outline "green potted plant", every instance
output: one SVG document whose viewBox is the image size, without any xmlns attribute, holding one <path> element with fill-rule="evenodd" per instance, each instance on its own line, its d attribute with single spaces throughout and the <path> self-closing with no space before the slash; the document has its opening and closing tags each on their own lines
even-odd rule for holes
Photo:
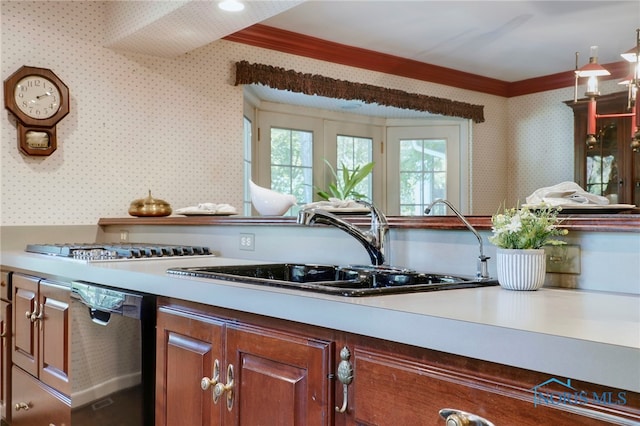
<svg viewBox="0 0 640 426">
<path fill-rule="evenodd" d="M 317 192 L 317 195 L 324 200 L 336 199 L 345 200 L 349 199 L 358 200 L 366 198 L 365 194 L 359 193 L 356 189 L 357 185 L 365 179 L 372 171 L 374 166 L 374 162 L 367 163 L 363 165 L 357 165 L 353 171 L 349 171 L 343 162 L 342 167 L 341 180 L 338 174 L 329 162 L 325 158 L 325 162 L 329 168 L 332 174 L 334 179 L 329 185 L 328 190 L 321 190 Z"/>
<path fill-rule="evenodd" d="M 492 216 L 492 229 L 493 235 L 488 238 L 490 242 L 497 246 L 497 262 L 498 281 L 502 287 L 513 290 L 536 290 L 544 284 L 546 265 L 546 256 L 542 247 L 546 245 L 562 245 L 566 242 L 555 239 L 556 236 L 566 235 L 569 231 L 558 228 L 559 221 L 558 216 L 561 208 L 543 205 L 539 208 L 531 209 L 524 207 L 520 209 L 513 208 L 504 210 L 504 212 Z"/>
</svg>

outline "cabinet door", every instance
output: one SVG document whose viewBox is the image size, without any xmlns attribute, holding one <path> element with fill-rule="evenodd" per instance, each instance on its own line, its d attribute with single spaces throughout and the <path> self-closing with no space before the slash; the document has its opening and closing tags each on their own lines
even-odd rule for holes
<svg viewBox="0 0 640 426">
<path fill-rule="evenodd" d="M 4 300 L 0 300 L 0 382 L 0 416 L 4 419 L 8 420 L 6 407 L 10 404 L 10 368 L 11 324 L 10 320 L 11 316 L 11 304 Z"/>
<path fill-rule="evenodd" d="M 168 308 L 159 308 L 157 318 L 156 399 L 156 426 L 188 425 L 193 426 L 214 426 L 220 424 L 220 410 L 213 402 L 213 384 L 208 390 L 202 390 L 201 382 L 204 377 L 213 378 L 215 362 L 222 363 L 222 337 L 223 323 L 209 318 L 172 310 Z"/>
<path fill-rule="evenodd" d="M 586 143 L 588 100 L 582 99 L 575 103 L 571 101 L 565 102 L 574 110 L 574 181 L 589 192 L 608 197 L 612 203 L 640 204 L 640 155 L 630 148 L 632 121 L 636 118 L 628 117 L 601 117 L 596 120 L 596 141 L 588 146 Z M 627 113 L 627 91 L 600 96 L 597 101 L 597 114 L 601 115 Z"/>
<path fill-rule="evenodd" d="M 332 363 L 333 343 L 291 334 L 279 333 L 268 329 L 233 323 L 227 325 L 226 340 L 226 364 L 223 376 L 227 384 L 227 368 L 233 368 L 233 400 L 228 409 L 226 395 L 221 402 L 226 425 L 251 425 L 308 426 L 333 424 L 333 401 L 328 377 Z"/>
<path fill-rule="evenodd" d="M 70 322 L 70 289 L 44 280 L 40 282 L 39 295 L 39 305 L 42 312 L 42 318 L 38 321 L 39 335 L 39 351 L 38 376 L 41 381 L 58 390 L 66 395 L 70 395 L 71 389 L 69 378 L 70 360 Z"/>
<path fill-rule="evenodd" d="M 37 325 L 38 321 L 31 321 L 31 314 L 39 309 L 37 296 L 39 279 L 14 273 L 12 276 L 13 298 L 13 320 L 12 359 L 14 364 L 19 366 L 26 371 L 35 377 L 38 373 L 38 355 L 37 348 L 38 344 L 37 333 Z"/>
<path fill-rule="evenodd" d="M 12 406 L 12 426 L 24 426 L 45 425 L 66 426 L 70 425 L 70 415 L 69 400 L 22 370 L 14 366 L 12 370 L 13 403 Z"/>
</svg>

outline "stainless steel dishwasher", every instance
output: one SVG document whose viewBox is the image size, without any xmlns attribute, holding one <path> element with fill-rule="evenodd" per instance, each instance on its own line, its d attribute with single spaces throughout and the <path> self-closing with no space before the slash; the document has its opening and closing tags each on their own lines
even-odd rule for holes
<svg viewBox="0 0 640 426">
<path fill-rule="evenodd" d="M 155 296 L 75 280 L 71 286 L 71 382 L 72 386 L 71 403 L 72 407 L 71 424 L 75 426 L 146 426 L 154 424 L 155 377 Z"/>
</svg>

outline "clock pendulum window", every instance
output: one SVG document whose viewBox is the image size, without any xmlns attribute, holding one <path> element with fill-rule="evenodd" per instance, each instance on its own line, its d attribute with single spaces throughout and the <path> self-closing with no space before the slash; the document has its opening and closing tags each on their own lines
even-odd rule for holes
<svg viewBox="0 0 640 426">
<path fill-rule="evenodd" d="M 57 149 L 56 124 L 69 113 L 69 89 L 50 69 L 23 66 L 4 81 L 4 88 L 5 106 L 16 118 L 19 149 L 26 155 L 45 156 L 52 154 Z"/>
</svg>

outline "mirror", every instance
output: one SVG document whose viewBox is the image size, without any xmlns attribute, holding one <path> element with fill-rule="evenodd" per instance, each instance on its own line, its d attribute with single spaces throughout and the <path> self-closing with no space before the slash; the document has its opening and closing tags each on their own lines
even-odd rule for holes
<svg viewBox="0 0 640 426">
<path fill-rule="evenodd" d="M 462 182 L 470 181 L 459 177 L 469 173 L 467 118 L 477 122 L 484 121 L 482 106 L 373 86 L 288 71 L 279 68 L 242 62 L 237 64 L 236 84 L 244 84 L 245 103 L 255 106 L 259 113 L 248 118 L 264 129 L 275 128 L 265 117 L 278 113 L 288 117 L 291 123 L 282 127 L 309 130 L 314 136 L 313 182 L 321 187 L 329 184 L 327 177 L 315 171 L 325 167 L 316 159 L 322 157 L 339 166 L 335 150 L 336 138 L 346 135 L 368 138 L 364 135 L 371 129 L 350 132 L 343 127 L 358 124 L 380 129 L 379 134 L 371 138 L 373 157 L 364 159 L 358 157 L 357 163 L 373 162 L 380 165 L 378 170 L 374 170 L 372 199 L 385 213 L 393 215 L 422 215 L 424 204 L 436 198 L 448 198 L 468 215 L 468 188 L 460 188 Z M 436 182 L 412 182 L 396 168 L 385 165 L 398 163 L 399 154 L 390 151 L 402 151 L 399 147 L 404 142 L 426 142 L 430 140 L 446 139 L 447 149 L 437 156 L 444 162 L 440 167 L 438 179 L 431 171 L 421 175 L 420 179 L 430 178 Z M 254 168 L 253 173 L 244 173 L 266 187 L 273 177 L 264 159 L 273 156 L 264 144 L 253 145 L 253 158 L 262 160 L 263 167 Z M 314 131 L 304 125 L 304 116 L 313 117 L 322 122 Z M 296 194 L 299 200 L 311 201 L 308 187 L 306 195 Z M 377 155 L 377 143 L 382 151 L 388 151 L 383 155 Z M 330 123 L 338 123 L 342 129 L 335 130 Z M 325 145 L 317 151 L 315 145 L 319 142 Z M 398 188 L 394 191 L 386 191 L 387 186 Z M 392 137 L 392 130 L 402 128 L 402 133 L 394 132 Z M 422 129 L 408 134 L 409 129 Z M 262 84 L 246 84 L 257 80 Z M 432 155 L 435 151 L 426 148 Z M 261 136 L 262 141 L 270 139 Z M 253 115 L 245 111 L 245 116 Z M 386 148 L 381 144 L 386 141 Z M 271 188 L 278 189 L 277 184 Z"/>
</svg>

